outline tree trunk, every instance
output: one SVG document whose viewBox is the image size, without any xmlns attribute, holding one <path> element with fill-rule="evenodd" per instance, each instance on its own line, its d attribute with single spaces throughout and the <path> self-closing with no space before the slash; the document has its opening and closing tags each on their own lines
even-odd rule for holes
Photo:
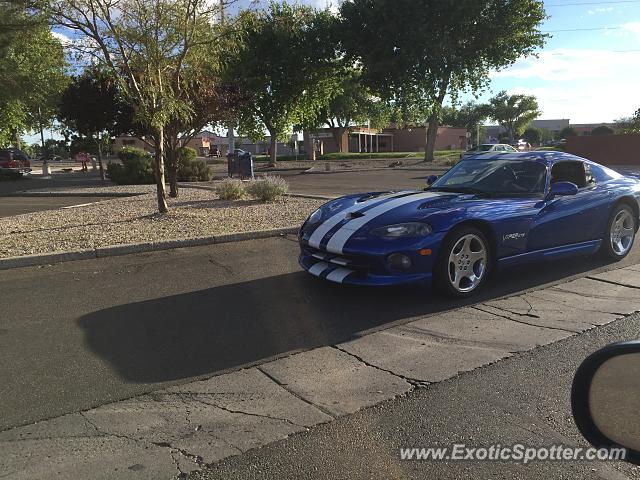
<svg viewBox="0 0 640 480">
<path fill-rule="evenodd" d="M 14 139 L 15 146 L 17 149 L 21 149 L 21 143 L 19 131 L 17 127 L 13 129 Z"/>
<path fill-rule="evenodd" d="M 169 142 L 168 147 L 166 152 L 167 164 L 168 176 L 170 188 L 169 196 L 172 198 L 178 198 L 179 194 L 179 191 L 177 183 L 178 179 L 178 160 L 177 145 L 173 144 L 173 142 Z"/>
<path fill-rule="evenodd" d="M 427 132 L 425 151 L 425 162 L 433 162 L 435 146 L 437 138 L 439 123 L 439 117 L 442 106 L 448 87 L 449 81 L 449 77 L 441 81 L 439 92 L 436 98 L 429 118 Z"/>
<path fill-rule="evenodd" d="M 331 129 L 334 140 L 336 142 L 337 148 L 339 153 L 343 153 L 343 149 L 342 140 L 344 134 L 347 129 L 346 127 L 335 127 Z"/>
<path fill-rule="evenodd" d="M 105 175 L 103 165 L 102 154 L 101 141 L 99 133 L 97 139 L 98 159 L 99 169 L 101 180 L 103 183 L 105 180 Z"/>
<path fill-rule="evenodd" d="M 168 213 L 168 207 L 166 202 L 165 185 L 164 151 L 164 128 L 162 127 L 156 132 L 155 139 L 155 166 L 157 194 L 158 210 L 161 213 Z"/>
<path fill-rule="evenodd" d="M 277 136 L 272 132 L 270 132 L 271 137 L 270 142 L 270 161 L 269 166 L 274 168 L 277 164 Z"/>
</svg>

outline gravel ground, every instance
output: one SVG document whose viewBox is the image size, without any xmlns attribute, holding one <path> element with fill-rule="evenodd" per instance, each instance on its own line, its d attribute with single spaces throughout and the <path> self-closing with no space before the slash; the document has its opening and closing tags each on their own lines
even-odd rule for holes
<svg viewBox="0 0 640 480">
<path fill-rule="evenodd" d="M 73 250 L 110 245 L 189 238 L 247 231 L 292 227 L 300 225 L 308 215 L 324 201 L 289 197 L 265 204 L 252 200 L 224 201 L 217 198 L 212 191 L 182 188 L 178 199 L 168 199 L 170 213 L 163 215 L 158 215 L 155 194 L 150 194 L 104 201 L 81 207 L 24 214 L 0 219 L 0 257 Z"/>
</svg>

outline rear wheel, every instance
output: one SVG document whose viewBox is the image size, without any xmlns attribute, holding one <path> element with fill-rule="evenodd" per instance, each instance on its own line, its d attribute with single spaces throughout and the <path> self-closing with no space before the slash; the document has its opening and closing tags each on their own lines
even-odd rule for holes
<svg viewBox="0 0 640 480">
<path fill-rule="evenodd" d="M 603 240 L 601 250 L 603 254 L 609 259 L 615 261 L 621 260 L 627 256 L 633 246 L 636 232 L 636 216 L 632 208 L 629 205 L 621 204 L 615 207 L 609 219 L 607 231 Z"/>
<path fill-rule="evenodd" d="M 484 234 L 479 229 L 472 227 L 464 227 L 454 231 L 445 241 L 434 272 L 434 278 L 436 287 L 446 294 L 454 297 L 461 298 L 471 296 L 484 282 L 488 274 L 491 255 L 489 244 Z"/>
</svg>

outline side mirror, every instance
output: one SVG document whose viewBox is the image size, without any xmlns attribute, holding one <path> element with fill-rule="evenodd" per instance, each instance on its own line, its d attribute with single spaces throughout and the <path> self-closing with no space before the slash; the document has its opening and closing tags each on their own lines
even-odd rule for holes
<svg viewBox="0 0 640 480">
<path fill-rule="evenodd" d="M 429 186 L 431 186 L 439 177 L 435 175 L 431 175 L 426 178 L 426 184 Z"/>
<path fill-rule="evenodd" d="M 588 357 L 577 370 L 572 386 L 571 401 L 574 420 L 581 433 L 594 447 L 603 449 L 624 448 L 626 455 L 617 457 L 640 466 L 640 388 L 640 341 L 630 341 L 611 344 Z"/>
<path fill-rule="evenodd" d="M 578 194 L 578 189 L 577 185 L 571 182 L 557 182 L 552 184 L 550 189 L 546 197 L 546 200 L 550 200 L 557 196 L 569 196 Z"/>
</svg>

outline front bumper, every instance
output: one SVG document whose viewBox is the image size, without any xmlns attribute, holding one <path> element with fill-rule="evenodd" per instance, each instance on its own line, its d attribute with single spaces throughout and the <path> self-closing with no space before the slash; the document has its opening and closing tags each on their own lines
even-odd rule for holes
<svg viewBox="0 0 640 480">
<path fill-rule="evenodd" d="M 355 270 L 315 258 L 311 256 L 301 253 L 299 257 L 299 265 L 308 272 L 317 277 L 337 283 L 366 286 L 385 286 L 398 285 L 412 283 L 425 283 L 430 284 L 432 275 L 431 271 L 423 273 L 403 274 L 392 275 L 394 274 L 381 275 L 369 272 Z"/>
<path fill-rule="evenodd" d="M 310 247 L 307 243 L 305 238 L 300 240 L 300 249 L 299 264 L 305 270 L 315 276 L 337 283 L 372 286 L 387 286 L 414 283 L 431 283 L 433 265 L 441 242 L 441 235 L 435 234 L 427 242 L 421 241 L 404 245 L 400 242 L 394 242 L 392 249 L 388 244 L 385 248 L 372 246 L 366 250 L 350 250 L 338 255 L 321 249 Z M 409 256 L 412 262 L 411 268 L 406 271 L 391 270 L 388 264 L 388 256 L 393 253 L 401 253 Z M 431 254 L 427 256 L 419 255 L 420 249 L 429 249 Z"/>
</svg>

